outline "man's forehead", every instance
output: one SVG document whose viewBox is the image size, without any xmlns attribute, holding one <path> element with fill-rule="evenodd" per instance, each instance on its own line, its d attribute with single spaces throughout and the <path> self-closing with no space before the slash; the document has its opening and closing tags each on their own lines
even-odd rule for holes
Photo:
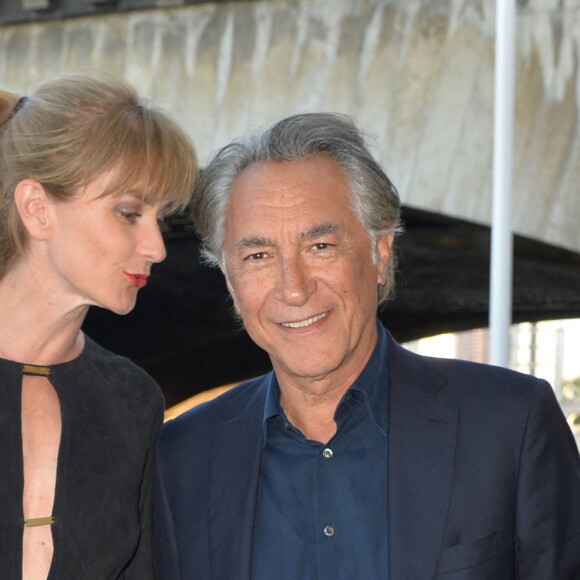
<svg viewBox="0 0 580 580">
<path fill-rule="evenodd" d="M 348 180 L 343 169 L 335 160 L 324 154 L 319 154 L 301 159 L 282 161 L 269 160 L 250 163 L 239 172 L 232 183 L 231 190 L 246 192 L 247 190 L 260 189 L 283 192 L 287 189 L 300 189 L 302 185 L 310 183 L 314 178 L 317 182 L 321 180 L 325 182 L 332 181 L 336 183 L 337 180 L 348 189 Z"/>
</svg>

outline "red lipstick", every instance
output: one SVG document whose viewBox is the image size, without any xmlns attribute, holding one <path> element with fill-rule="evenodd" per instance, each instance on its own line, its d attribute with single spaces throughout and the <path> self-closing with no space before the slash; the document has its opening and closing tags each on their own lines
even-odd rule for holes
<svg viewBox="0 0 580 580">
<path fill-rule="evenodd" d="M 148 274 L 139 274 L 124 272 L 129 279 L 131 284 L 137 288 L 141 288 L 145 286 L 147 282 Z"/>
</svg>

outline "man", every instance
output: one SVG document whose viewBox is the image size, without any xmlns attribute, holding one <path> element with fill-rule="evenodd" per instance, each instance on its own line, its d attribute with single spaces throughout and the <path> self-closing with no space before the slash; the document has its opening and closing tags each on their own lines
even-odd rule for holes
<svg viewBox="0 0 580 580">
<path fill-rule="evenodd" d="M 203 240 L 207 259 L 221 268 L 236 309 L 251 338 L 269 354 L 274 372 L 244 384 L 166 424 L 160 441 L 157 492 L 155 507 L 160 571 L 163 579 L 230 580 L 373 580 L 580 579 L 580 464 L 576 445 L 548 383 L 507 370 L 466 362 L 429 359 L 407 352 L 393 340 L 376 319 L 377 305 L 391 294 L 394 273 L 393 240 L 399 229 L 399 200 L 393 185 L 371 156 L 354 124 L 340 115 L 308 114 L 286 118 L 260 135 L 233 143 L 220 150 L 203 173 L 195 194 L 194 221 Z"/>
</svg>

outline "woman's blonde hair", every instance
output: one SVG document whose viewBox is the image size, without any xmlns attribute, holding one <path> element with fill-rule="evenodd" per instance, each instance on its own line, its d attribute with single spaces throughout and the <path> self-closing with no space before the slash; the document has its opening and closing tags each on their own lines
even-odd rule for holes
<svg viewBox="0 0 580 580">
<path fill-rule="evenodd" d="M 28 237 L 14 203 L 14 190 L 21 180 L 28 178 L 38 181 L 53 198 L 65 201 L 76 195 L 97 177 L 114 170 L 115 178 L 104 194 L 120 193 L 137 186 L 147 201 L 165 200 L 169 202 L 168 212 L 183 210 L 189 204 L 198 167 L 194 148 L 184 131 L 162 111 L 146 105 L 130 85 L 105 73 L 67 74 L 43 83 L 33 95 L 21 98 L 12 93 L 0 91 L 0 279 L 27 247 Z"/>
</svg>

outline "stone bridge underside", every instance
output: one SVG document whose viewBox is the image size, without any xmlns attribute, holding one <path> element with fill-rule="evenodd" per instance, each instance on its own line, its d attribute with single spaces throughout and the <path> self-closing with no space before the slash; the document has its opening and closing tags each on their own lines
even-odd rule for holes
<svg viewBox="0 0 580 580">
<path fill-rule="evenodd" d="M 406 233 L 400 238 L 398 296 L 380 315 L 399 340 L 487 324 L 493 139 L 494 0 L 266 0 L 191 4 L 169 8 L 101 14 L 97 16 L 0 26 L 0 87 L 25 93 L 45 78 L 71 69 L 104 68 L 125 78 L 178 118 L 195 142 L 202 167 L 213 150 L 248 129 L 293 112 L 329 110 L 351 114 L 370 136 L 372 147 L 400 191 L 405 208 Z M 515 234 L 514 321 L 580 316 L 580 120 L 580 0 L 518 1 L 513 226 Z M 237 380 L 268 368 L 267 359 L 233 323 L 221 274 L 198 265 L 197 242 L 182 220 L 176 220 L 167 231 L 168 257 L 141 295 L 136 311 L 123 319 L 98 310 L 90 313 L 85 328 L 99 342 L 138 361 L 160 381 L 171 404 L 208 387 Z"/>
</svg>

